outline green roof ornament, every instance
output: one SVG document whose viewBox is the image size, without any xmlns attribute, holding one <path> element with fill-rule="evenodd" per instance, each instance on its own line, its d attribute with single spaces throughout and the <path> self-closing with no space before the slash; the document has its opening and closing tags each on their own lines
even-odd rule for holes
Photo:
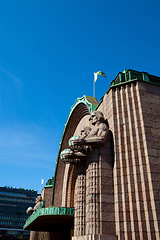
<svg viewBox="0 0 160 240">
<path fill-rule="evenodd" d="M 54 177 L 53 177 L 49 179 L 46 184 L 46 187 L 52 187 L 54 182 Z"/>
</svg>

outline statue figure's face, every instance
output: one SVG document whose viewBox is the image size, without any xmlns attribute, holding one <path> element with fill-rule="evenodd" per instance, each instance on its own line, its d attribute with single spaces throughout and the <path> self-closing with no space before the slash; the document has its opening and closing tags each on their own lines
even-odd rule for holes
<svg viewBox="0 0 160 240">
<path fill-rule="evenodd" d="M 84 126 L 81 130 L 80 134 L 82 138 L 84 138 L 88 135 L 91 130 L 92 129 L 88 126 Z"/>
<path fill-rule="evenodd" d="M 80 137 L 84 137 L 82 138 L 86 137 L 87 134 L 86 133 L 84 127 L 81 131 L 80 135 L 82 136 Z"/>
<path fill-rule="evenodd" d="M 35 203 L 37 203 L 41 201 L 42 199 L 42 197 L 40 196 L 38 196 L 35 201 Z"/>
<path fill-rule="evenodd" d="M 98 118 L 95 113 L 93 113 L 90 118 L 92 124 L 94 125 L 98 122 Z"/>
</svg>

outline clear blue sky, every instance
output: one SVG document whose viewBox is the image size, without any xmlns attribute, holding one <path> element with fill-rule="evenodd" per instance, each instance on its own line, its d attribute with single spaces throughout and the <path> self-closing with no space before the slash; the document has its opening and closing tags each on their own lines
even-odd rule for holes
<svg viewBox="0 0 160 240">
<path fill-rule="evenodd" d="M 29 188 L 37 190 L 41 189 L 41 179 L 44 178 L 45 182 L 54 175 L 54 169 L 63 128 L 71 107 L 77 99 L 85 94 L 92 96 L 93 73 L 99 70 L 106 72 L 107 78 L 99 77 L 96 83 L 96 96 L 98 100 L 105 94 L 111 82 L 120 71 L 129 68 L 160 76 L 160 16 L 159 12 L 160 6 L 160 1 L 150 0 L 61 0 L 13 0 L 0 0 L 0 7 L 0 186 L 8 186 Z"/>
</svg>

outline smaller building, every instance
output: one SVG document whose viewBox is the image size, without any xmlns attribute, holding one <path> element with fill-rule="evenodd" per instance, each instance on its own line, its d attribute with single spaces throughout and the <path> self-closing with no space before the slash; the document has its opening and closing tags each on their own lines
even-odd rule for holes
<svg viewBox="0 0 160 240">
<path fill-rule="evenodd" d="M 37 191 L 25 189 L 19 189 L 7 187 L 0 187 L 0 239 L 17 239 L 18 236 L 20 240 L 21 239 L 29 239 L 29 231 L 25 231 L 23 230 L 23 226 L 28 216 L 26 213 L 26 209 L 30 206 L 33 207 L 35 204 L 35 200 L 37 196 L 38 196 Z"/>
</svg>

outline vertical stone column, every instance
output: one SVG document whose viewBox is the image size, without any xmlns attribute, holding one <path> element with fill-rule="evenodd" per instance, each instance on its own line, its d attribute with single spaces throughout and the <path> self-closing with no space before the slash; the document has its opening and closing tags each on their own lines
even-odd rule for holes
<svg viewBox="0 0 160 240">
<path fill-rule="evenodd" d="M 86 161 L 81 161 L 77 166 L 77 175 L 75 193 L 75 215 L 74 232 L 74 236 L 80 236 L 85 235 L 85 224 L 86 200 Z"/>
<path fill-rule="evenodd" d="M 98 240 L 105 239 L 110 240 L 108 239 L 116 240 L 117 238 L 115 234 L 115 227 L 114 206 L 113 183 L 113 158 L 111 150 L 111 133 L 109 138 L 103 146 L 98 148 L 94 148 L 90 154 L 87 164 L 86 177 L 86 239 L 94 239 Z"/>
<path fill-rule="evenodd" d="M 107 237 L 105 238 L 108 239 L 117 239 L 116 235 L 115 234 L 115 217 L 114 210 L 115 212 L 114 205 L 114 194 L 113 173 L 113 167 L 114 163 L 113 154 L 113 146 L 112 133 L 110 132 L 106 143 L 100 149 L 99 167 L 100 181 L 100 234 Z"/>
<path fill-rule="evenodd" d="M 100 220 L 99 216 L 100 210 L 100 200 L 99 177 L 99 148 L 95 148 L 90 154 L 89 158 L 88 159 L 86 174 L 86 235 L 100 234 Z"/>
</svg>

